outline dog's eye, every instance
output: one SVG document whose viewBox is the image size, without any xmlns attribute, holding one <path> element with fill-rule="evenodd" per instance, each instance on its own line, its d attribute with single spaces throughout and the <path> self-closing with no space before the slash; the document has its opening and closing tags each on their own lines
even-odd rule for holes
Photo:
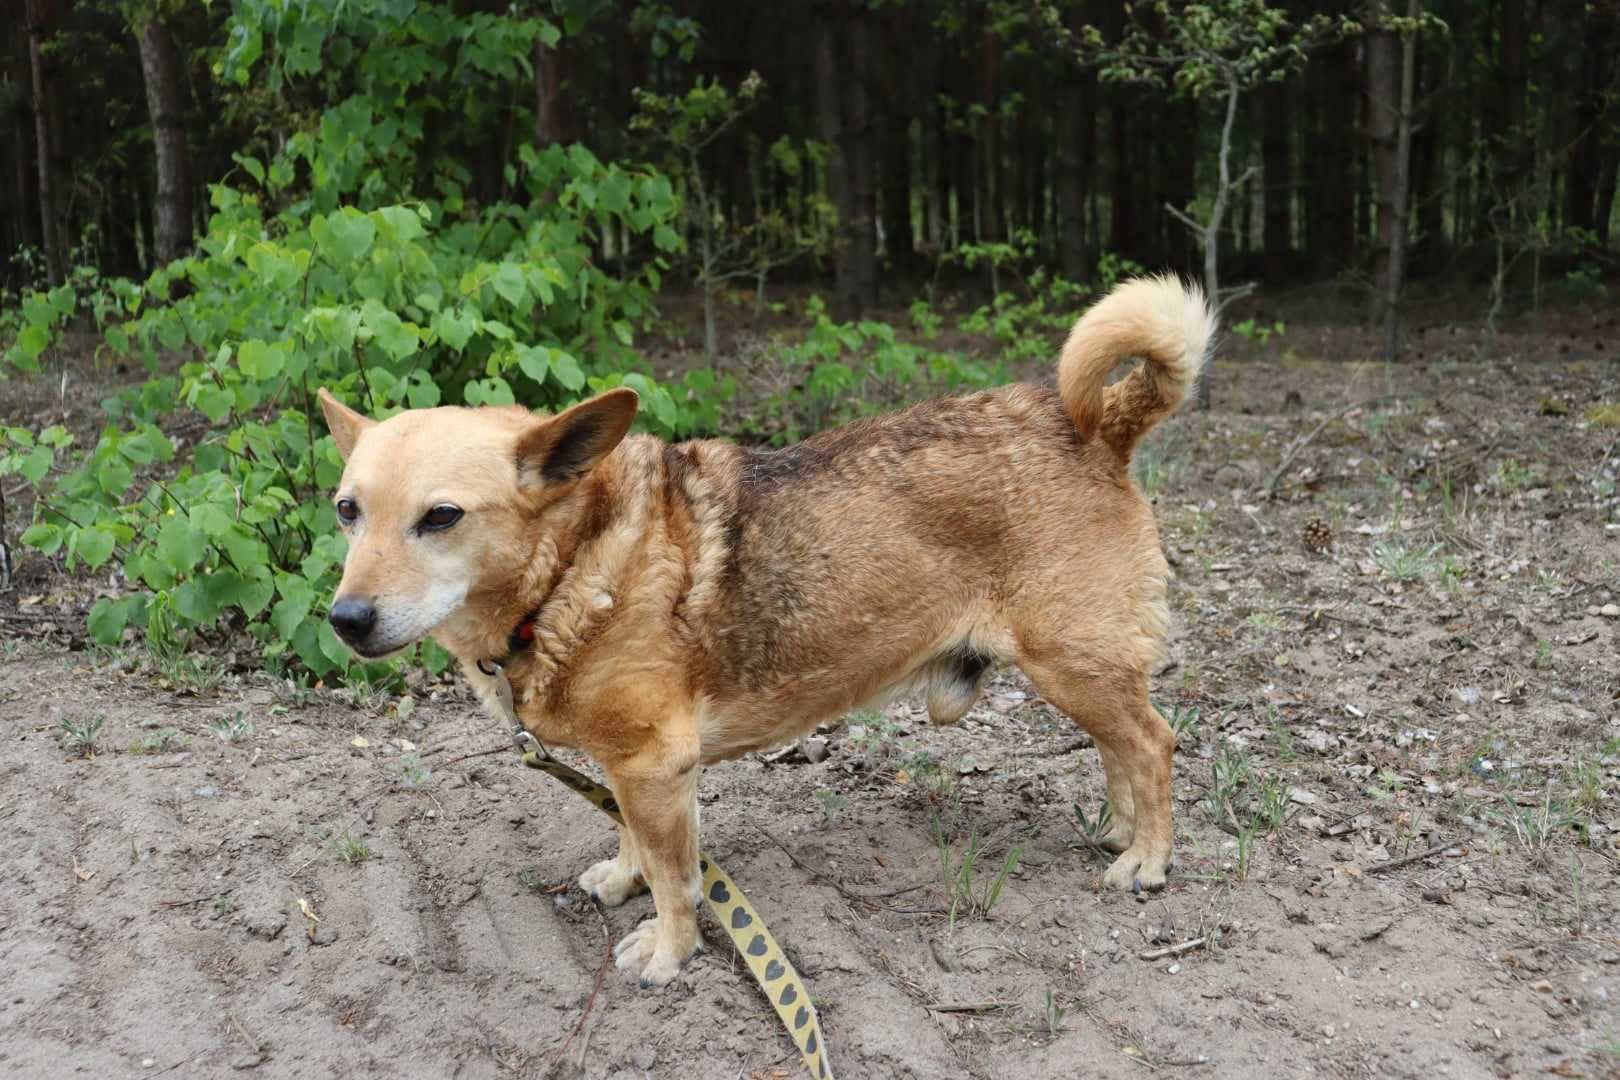
<svg viewBox="0 0 1620 1080">
<path fill-rule="evenodd" d="M 352 524 L 359 515 L 359 509 L 357 504 L 353 499 L 345 497 L 338 500 L 336 504 L 336 514 L 344 524 Z"/>
<path fill-rule="evenodd" d="M 462 517 L 464 512 L 458 507 L 448 504 L 442 504 L 431 509 L 421 519 L 419 527 L 424 531 L 440 531 L 448 529 L 457 523 Z"/>
</svg>

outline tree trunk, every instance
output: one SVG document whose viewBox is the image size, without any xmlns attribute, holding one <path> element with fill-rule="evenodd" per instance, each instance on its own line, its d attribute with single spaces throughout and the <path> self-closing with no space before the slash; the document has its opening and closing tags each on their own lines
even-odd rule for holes
<svg viewBox="0 0 1620 1080">
<path fill-rule="evenodd" d="M 1095 101 L 1095 75 L 1089 71 L 1082 74 L 1073 90 L 1074 110 L 1067 117 L 1062 109 L 1056 113 L 1057 162 L 1054 184 L 1059 224 L 1059 255 L 1063 275 L 1074 281 L 1083 280 L 1089 269 L 1086 253 L 1085 208 L 1087 182 L 1095 166 L 1093 146 L 1096 126 Z"/>
<path fill-rule="evenodd" d="M 43 41 L 48 13 L 48 0 L 27 0 L 27 29 L 32 83 L 41 239 L 49 283 L 60 284 L 65 276 L 65 253 L 62 249 L 57 212 L 54 181 L 51 100 L 47 93 L 43 53 Z"/>
<path fill-rule="evenodd" d="M 840 88 L 847 82 L 838 44 L 838 31 L 848 11 L 842 3 L 819 4 L 816 10 L 814 54 L 817 134 L 827 148 L 826 166 L 828 195 L 838 217 L 834 259 L 834 298 L 835 318 L 850 319 L 859 306 L 852 224 L 857 215 L 853 194 Z"/>
<path fill-rule="evenodd" d="M 534 122 L 534 140 L 537 148 L 541 149 L 564 140 L 561 95 L 561 70 L 559 53 L 555 50 L 536 40 L 533 58 L 535 99 Z"/>
<path fill-rule="evenodd" d="M 912 217 L 911 192 L 911 173 L 912 143 L 909 113 L 901 109 L 891 109 L 888 116 L 887 135 L 884 141 L 884 161 L 882 175 L 884 238 L 886 255 L 897 268 L 908 266 L 915 253 Z"/>
<path fill-rule="evenodd" d="M 1291 139 L 1295 96 L 1299 90 L 1299 81 L 1269 84 L 1259 94 L 1264 120 L 1261 148 L 1263 176 L 1263 256 L 1265 277 L 1273 283 L 1284 281 L 1290 268 L 1293 242 L 1293 196 L 1294 184 Z"/>
<path fill-rule="evenodd" d="M 1564 216 L 1567 225 L 1592 232 L 1597 231 L 1597 195 L 1605 136 L 1613 139 L 1614 109 L 1607 96 L 1615 62 L 1614 52 L 1620 47 L 1619 13 L 1611 10 L 1588 14 L 1586 40 L 1581 67 L 1581 79 L 1576 98 L 1574 143 L 1571 149 L 1566 183 Z"/>
<path fill-rule="evenodd" d="M 984 242 L 1000 242 L 1006 236 L 1003 216 L 1001 174 L 1001 126 L 999 112 L 1000 41 L 993 28 L 986 24 L 982 38 L 982 103 L 985 110 L 980 145 L 981 159 L 982 233 L 979 239 Z"/>
<path fill-rule="evenodd" d="M 875 132 L 868 95 L 871 72 L 869 41 L 869 17 L 863 8 L 858 8 L 846 24 L 849 36 L 849 77 L 846 82 L 846 119 L 849 154 L 849 197 L 852 213 L 848 221 L 847 239 L 850 249 L 851 289 L 844 295 L 846 318 L 858 318 L 865 308 L 876 303 L 876 203 Z"/>
<path fill-rule="evenodd" d="M 1326 52 L 1311 73 L 1317 91 L 1313 96 L 1318 103 L 1312 151 L 1308 157 L 1311 191 L 1303 203 L 1307 211 L 1308 239 L 1313 266 L 1319 276 L 1327 277 L 1344 270 L 1355 249 L 1353 169 L 1352 143 L 1346 134 L 1356 129 L 1355 52 L 1351 44 L 1340 44 Z"/>
<path fill-rule="evenodd" d="M 1367 130 L 1376 182 L 1378 252 L 1382 256 L 1372 304 L 1372 316 L 1375 322 L 1383 316 L 1383 307 L 1389 291 L 1388 277 L 1396 219 L 1404 209 L 1399 202 L 1398 149 L 1400 122 L 1401 67 L 1401 43 L 1399 35 L 1392 30 L 1375 25 L 1366 36 L 1364 89 L 1366 100 Z M 1380 0 L 1371 12 L 1376 20 L 1392 15 L 1388 0 Z"/>
<path fill-rule="evenodd" d="M 154 17 L 137 31 L 148 110 L 153 131 L 157 177 L 155 250 L 158 264 L 166 263 L 185 254 L 192 242 L 193 206 L 190 156 L 185 136 L 183 98 L 179 58 L 169 29 Z"/>
<path fill-rule="evenodd" d="M 1390 243 L 1385 273 L 1384 316 L 1384 362 L 1393 364 L 1398 350 L 1398 315 L 1405 261 L 1409 215 L 1409 191 L 1411 170 L 1412 116 L 1416 77 L 1415 72 L 1417 33 L 1407 33 L 1402 41 L 1400 90 L 1394 187 L 1387 208 L 1391 214 Z M 1416 21 L 1421 12 L 1421 0 L 1408 0 L 1408 19 Z"/>
</svg>

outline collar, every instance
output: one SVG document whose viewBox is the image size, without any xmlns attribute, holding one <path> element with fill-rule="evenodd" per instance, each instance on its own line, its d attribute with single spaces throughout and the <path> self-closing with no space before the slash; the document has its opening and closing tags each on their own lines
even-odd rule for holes
<svg viewBox="0 0 1620 1080">
<path fill-rule="evenodd" d="M 519 655 L 530 648 L 533 644 L 539 611 L 536 610 L 525 616 L 508 635 L 508 652 L 501 657 L 477 660 L 477 667 L 486 675 L 492 676 L 508 666 Z"/>
</svg>

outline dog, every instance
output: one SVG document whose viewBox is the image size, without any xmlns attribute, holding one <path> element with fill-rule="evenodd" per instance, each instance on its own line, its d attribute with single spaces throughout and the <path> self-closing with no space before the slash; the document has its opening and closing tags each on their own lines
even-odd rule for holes
<svg viewBox="0 0 1620 1080">
<path fill-rule="evenodd" d="M 1171 761 L 1177 739 L 1149 700 L 1148 681 L 1168 628 L 1167 568 L 1150 506 L 1129 477 L 1136 442 L 1183 402 L 1213 340 L 1217 322 L 1199 289 L 1161 276 L 1123 283 L 1078 319 L 1060 354 L 1055 389 L 1019 384 L 921 404 L 770 451 L 710 439 L 673 444 L 629 431 L 639 403 L 633 390 L 615 388 L 549 417 L 519 407 L 410 409 L 377 423 L 320 391 L 325 417 L 345 466 L 334 505 L 349 548 L 329 620 L 359 656 L 383 658 L 429 635 L 452 654 L 491 710 L 501 672 L 509 678 L 520 723 L 545 744 L 582 749 L 602 768 L 624 814 L 617 856 L 586 869 L 579 885 L 610 906 L 649 886 L 657 913 L 616 944 L 616 965 L 652 986 L 671 981 L 697 945 L 699 767 L 786 742 L 887 693 L 921 692 L 933 723 L 951 724 L 971 708 L 995 662 L 1018 665 L 1045 699 L 1091 735 L 1100 752 L 1113 824 L 1101 843 L 1119 856 L 1102 876 L 1106 887 L 1160 890 L 1172 856 Z M 1144 361 L 1110 386 L 1111 370 L 1134 356 Z"/>
</svg>

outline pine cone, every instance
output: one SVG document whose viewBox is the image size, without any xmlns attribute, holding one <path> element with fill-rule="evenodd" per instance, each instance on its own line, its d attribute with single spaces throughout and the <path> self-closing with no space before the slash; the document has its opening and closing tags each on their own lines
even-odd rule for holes
<svg viewBox="0 0 1620 1080">
<path fill-rule="evenodd" d="M 1308 551 L 1317 554 L 1325 553 L 1331 549 L 1333 542 L 1333 535 L 1331 527 L 1323 520 L 1319 518 L 1313 518 L 1304 525 L 1302 536 L 1303 544 Z"/>
</svg>

